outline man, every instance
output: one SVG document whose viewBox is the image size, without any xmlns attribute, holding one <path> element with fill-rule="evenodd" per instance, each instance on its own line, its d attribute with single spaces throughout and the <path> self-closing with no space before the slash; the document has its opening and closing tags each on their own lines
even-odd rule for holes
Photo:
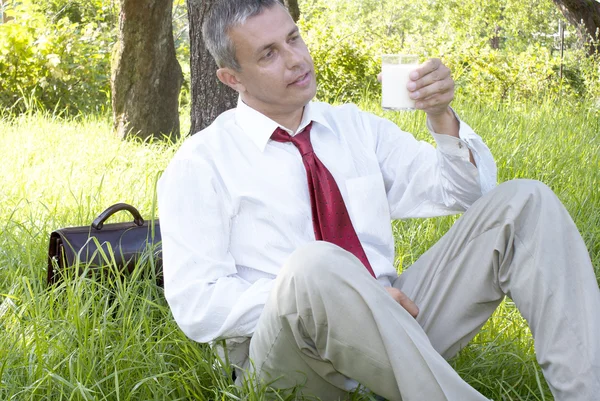
<svg viewBox="0 0 600 401">
<path fill-rule="evenodd" d="M 179 327 L 191 338 L 202 343 L 227 338 L 230 359 L 237 367 L 238 377 L 254 377 L 281 389 L 301 385 L 301 393 L 327 400 L 344 399 L 359 383 L 389 400 L 485 400 L 445 362 L 475 335 L 505 296 L 509 294 L 529 323 L 536 342 L 537 358 L 557 400 L 593 400 L 600 392 L 600 330 L 600 295 L 587 250 L 568 213 L 549 189 L 535 181 L 514 181 L 495 187 L 495 164 L 484 142 L 448 108 L 454 92 L 449 70 L 437 60 L 429 60 L 414 71 L 409 87 L 418 109 L 423 110 L 437 147 L 417 141 L 390 122 L 348 105 L 335 107 L 312 101 L 316 88 L 312 59 L 288 12 L 275 0 L 228 0 L 215 3 L 203 27 L 204 38 L 219 67 L 218 79 L 241 94 L 237 108 L 221 114 L 209 128 L 185 141 L 158 183 L 164 258 L 165 294 Z M 450 231 L 399 278 L 395 271 L 391 219 L 442 215 L 467 210 Z"/>
</svg>

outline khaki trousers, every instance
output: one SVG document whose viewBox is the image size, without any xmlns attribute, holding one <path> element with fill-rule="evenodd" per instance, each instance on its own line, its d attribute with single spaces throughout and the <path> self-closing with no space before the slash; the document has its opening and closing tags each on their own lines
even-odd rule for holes
<svg viewBox="0 0 600 401">
<path fill-rule="evenodd" d="M 576 227 L 565 209 L 550 189 L 536 181 L 517 180 L 502 184 L 476 202 L 455 224 L 444 237 L 392 283 L 406 294 L 421 308 L 418 318 L 414 319 L 373 279 L 355 256 L 336 246 L 325 242 L 312 242 L 293 253 L 281 271 L 250 343 L 250 362 L 245 366 L 246 372 L 275 387 L 284 388 L 302 385 L 302 393 L 326 400 L 345 399 L 350 378 L 389 400 L 454 400 L 458 401 L 485 400 L 483 396 L 462 380 L 446 361 L 470 341 L 506 295 L 511 297 L 531 328 L 535 341 L 536 355 L 556 400 L 565 401 L 597 400 L 600 395 L 600 293 L 588 252 Z"/>
</svg>

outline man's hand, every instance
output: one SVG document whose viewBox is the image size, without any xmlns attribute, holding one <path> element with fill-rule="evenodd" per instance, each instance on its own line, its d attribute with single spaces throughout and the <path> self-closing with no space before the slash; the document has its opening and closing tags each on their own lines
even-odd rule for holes
<svg viewBox="0 0 600 401">
<path fill-rule="evenodd" d="M 392 297 L 398 303 L 415 318 L 418 317 L 419 309 L 413 301 L 401 291 L 393 287 L 385 287 L 386 290 Z"/>
<path fill-rule="evenodd" d="M 410 93 L 410 97 L 416 101 L 415 107 L 426 112 L 432 120 L 447 113 L 449 104 L 454 99 L 454 82 L 452 78 L 450 70 L 438 59 L 430 59 L 416 68 L 410 75 L 411 80 L 406 87 Z"/>
<path fill-rule="evenodd" d="M 459 122 L 452 111 L 449 106 L 454 97 L 454 82 L 452 78 L 450 69 L 443 64 L 439 59 L 434 58 L 429 60 L 418 66 L 409 74 L 410 80 L 407 86 L 410 97 L 415 100 L 415 108 L 424 111 L 427 115 L 428 120 L 434 132 L 452 136 L 459 138 L 459 131 L 460 127 Z M 476 166 L 472 152 L 469 149 L 469 154 L 470 162 Z M 378 74 L 378 80 L 382 80 L 382 74 Z"/>
<path fill-rule="evenodd" d="M 421 110 L 425 111 L 432 126 L 433 130 L 437 133 L 459 137 L 459 123 L 452 112 L 449 106 L 454 97 L 454 82 L 451 76 L 450 70 L 438 59 L 430 59 L 415 68 L 410 74 L 410 80 L 407 86 L 410 97 L 415 100 L 415 108 Z M 380 73 L 377 78 L 380 82 L 382 79 L 382 74 Z"/>
</svg>

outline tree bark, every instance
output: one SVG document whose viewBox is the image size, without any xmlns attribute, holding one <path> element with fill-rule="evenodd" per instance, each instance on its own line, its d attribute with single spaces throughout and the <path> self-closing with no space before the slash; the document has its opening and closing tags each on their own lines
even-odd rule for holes
<svg viewBox="0 0 600 401">
<path fill-rule="evenodd" d="M 288 10 L 294 21 L 295 22 L 297 22 L 300 16 L 300 11 L 298 3 L 298 0 L 283 0 L 283 4 L 285 5 Z"/>
<path fill-rule="evenodd" d="M 111 82 L 114 127 L 119 137 L 124 138 L 130 134 L 144 139 L 151 137 L 161 138 L 165 135 L 174 138 L 179 136 L 179 94 L 183 79 L 182 70 L 176 58 L 172 27 L 172 12 L 173 0 L 121 0 L 118 41 L 114 51 Z"/>
<path fill-rule="evenodd" d="M 589 54 L 592 55 L 597 52 L 600 52 L 600 44 L 598 43 L 600 32 L 600 3 L 594 0 L 553 0 L 566 19 L 572 24 L 577 27 L 579 33 L 582 38 L 589 46 Z"/>
<path fill-rule="evenodd" d="M 9 5 L 4 0 L 0 0 L 0 24 L 10 22 L 8 21 L 14 20 L 14 17 L 6 15 L 5 12 L 9 7 Z"/>
<path fill-rule="evenodd" d="M 490 43 L 491 48 L 496 50 L 500 49 L 500 45 L 501 41 L 500 35 L 501 29 L 497 24 L 494 30 L 494 36 L 491 37 L 489 41 Z"/>
<path fill-rule="evenodd" d="M 215 118 L 223 112 L 236 106 L 238 94 L 232 89 L 221 83 L 216 76 L 217 65 L 204 44 L 201 30 L 205 15 L 216 0 L 187 0 L 188 15 L 189 21 L 191 82 L 191 130 L 190 134 L 194 134 L 211 124 Z"/>
</svg>

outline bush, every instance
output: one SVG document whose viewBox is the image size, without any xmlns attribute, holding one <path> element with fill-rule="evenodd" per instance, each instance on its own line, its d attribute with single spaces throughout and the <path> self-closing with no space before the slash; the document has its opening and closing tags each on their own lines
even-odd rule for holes
<svg viewBox="0 0 600 401">
<path fill-rule="evenodd" d="M 312 26 L 305 22 L 300 22 L 302 29 L 307 32 L 305 39 L 311 51 L 315 67 L 318 85 L 317 92 L 317 98 L 322 101 L 330 102 L 337 101 L 352 101 L 360 98 L 369 92 L 381 90 L 376 77 L 379 67 L 378 61 L 371 55 L 367 46 L 360 38 L 343 37 L 335 33 L 330 26 Z"/>
<path fill-rule="evenodd" d="M 46 110 L 57 110 L 66 114 L 73 115 L 84 113 L 104 111 L 109 103 L 110 95 L 110 52 L 115 40 L 115 32 L 112 22 L 100 15 L 75 14 L 81 22 L 75 22 L 69 19 L 73 11 L 56 20 L 52 20 L 57 14 L 46 15 L 42 6 L 24 2 L 10 12 L 14 19 L 7 23 L 0 25 L 0 79 L 3 89 L 0 93 L 0 107 L 7 109 L 16 114 L 35 108 Z"/>
<path fill-rule="evenodd" d="M 580 99 L 600 97 L 599 57 L 587 57 L 587 50 L 574 40 L 574 27 L 568 27 L 567 45 L 560 78 L 561 63 L 554 34 L 559 13 L 551 1 L 521 2 L 516 0 L 492 1 L 476 0 L 420 3 L 418 7 L 407 0 L 363 0 L 351 3 L 341 0 L 305 0 L 301 3 L 302 15 L 299 24 L 313 57 L 319 85 L 317 95 L 321 100 L 358 102 L 362 96 L 380 97 L 380 87 L 375 78 L 380 69 L 380 55 L 387 53 L 421 54 L 423 60 L 432 57 L 440 57 L 452 71 L 457 85 L 456 95 L 484 101 L 507 101 L 527 99 L 565 98 Z"/>
<path fill-rule="evenodd" d="M 446 63 L 453 71 L 457 87 L 456 91 L 457 95 L 464 95 L 476 100 L 489 101 L 518 100 L 524 98 L 532 99 L 544 94 L 555 92 L 558 75 L 557 72 L 559 60 L 553 58 L 547 49 L 536 46 L 532 46 L 524 52 L 508 52 L 488 48 L 476 49 L 468 49 L 462 53 L 457 53 L 445 58 Z"/>
</svg>

